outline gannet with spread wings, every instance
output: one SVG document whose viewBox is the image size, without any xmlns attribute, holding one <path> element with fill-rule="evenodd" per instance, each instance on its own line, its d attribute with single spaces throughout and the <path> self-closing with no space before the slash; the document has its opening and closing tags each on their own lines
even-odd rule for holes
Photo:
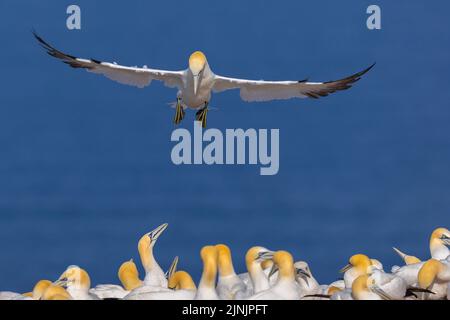
<svg viewBox="0 0 450 320">
<path fill-rule="evenodd" d="M 51 56 L 59 59 L 74 68 L 81 68 L 93 73 L 101 74 L 112 80 L 116 81 L 122 84 L 130 85 L 142 88 L 151 84 L 152 80 L 162 81 L 166 86 L 178 89 L 174 123 L 179 124 L 183 119 L 187 108 L 198 110 L 196 114 L 196 120 L 201 121 L 203 126 L 206 127 L 206 121 L 211 92 L 220 92 L 232 89 L 239 89 L 241 98 L 245 101 L 267 101 L 279 99 L 302 98 L 317 98 L 326 96 L 337 91 L 349 88 L 374 66 L 374 64 L 362 71 L 345 78 L 339 80 L 323 82 L 311 82 L 307 80 L 295 81 L 271 81 L 238 79 L 221 76 L 213 73 L 204 54 L 198 50 L 190 56 L 188 69 L 179 71 L 171 71 L 152 69 L 145 67 L 140 68 L 123 66 L 116 63 L 104 62 L 92 59 L 82 59 L 62 52 L 56 49 L 35 33 L 35 37 Z"/>
</svg>

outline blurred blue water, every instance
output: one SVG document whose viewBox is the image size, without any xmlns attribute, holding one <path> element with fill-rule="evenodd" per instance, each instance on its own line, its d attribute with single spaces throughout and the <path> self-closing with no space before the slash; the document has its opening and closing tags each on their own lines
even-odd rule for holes
<svg viewBox="0 0 450 320">
<path fill-rule="evenodd" d="M 370 32 L 365 26 L 367 1 L 260 1 L 256 4 L 234 0 L 221 3 L 207 1 L 155 2 L 132 0 L 123 3 L 77 0 L 82 9 L 82 31 L 67 31 L 65 9 L 72 1 L 1 1 L 0 6 L 1 65 L 0 90 L 0 289 L 26 291 L 40 278 L 54 279 L 67 265 L 77 264 L 89 270 L 94 283 L 117 282 L 116 271 L 121 262 L 137 256 L 137 241 L 142 234 L 164 222 L 171 224 L 156 247 L 156 258 L 165 269 L 175 255 L 180 255 L 180 268 L 187 269 L 198 279 L 202 267 L 197 253 L 202 245 L 223 242 L 231 245 L 237 270 L 244 271 L 244 252 L 255 244 L 292 251 L 297 259 L 307 260 L 320 282 L 331 282 L 352 253 L 363 252 L 383 261 L 387 266 L 400 262 L 390 249 L 394 245 L 422 257 L 428 256 L 428 235 L 437 226 L 449 226 L 450 159 L 449 54 L 448 1 L 433 5 L 417 1 L 376 1 L 382 6 L 383 30 Z M 215 73 L 245 78 L 328 80 L 351 74 L 376 61 L 378 65 L 352 89 L 317 101 L 297 100 L 257 104 L 241 102 L 237 91 L 214 95 L 208 125 L 219 128 L 280 128 L 280 174 L 262 178 L 256 166 L 173 166 L 170 159 L 173 110 L 165 104 L 174 101 L 176 92 L 156 83 L 144 90 L 124 86 L 79 70 L 73 70 L 45 55 L 29 33 L 33 27 L 54 45 L 74 55 L 167 69 L 185 69 L 188 55 L 196 49 L 204 50 Z M 192 128 L 192 112 L 182 126 Z"/>
</svg>

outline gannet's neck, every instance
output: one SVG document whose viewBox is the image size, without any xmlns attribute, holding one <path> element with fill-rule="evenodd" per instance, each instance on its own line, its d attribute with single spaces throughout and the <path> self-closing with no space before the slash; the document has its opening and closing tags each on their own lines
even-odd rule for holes
<svg viewBox="0 0 450 320">
<path fill-rule="evenodd" d="M 143 285 L 143 281 L 139 279 L 133 278 L 129 278 L 125 280 L 123 284 L 125 289 L 128 291 L 130 291 L 142 286 Z"/>
<path fill-rule="evenodd" d="M 169 286 L 170 288 L 174 288 L 177 290 L 196 290 L 196 288 L 195 284 L 192 279 L 192 278 L 187 272 L 183 271 L 177 271 L 169 280 Z"/>
<path fill-rule="evenodd" d="M 269 280 L 266 274 L 262 268 L 260 263 L 253 261 L 252 263 L 248 265 L 248 269 L 249 275 L 253 285 L 253 289 L 254 293 L 257 293 L 266 290 L 270 288 L 270 285 Z"/>
<path fill-rule="evenodd" d="M 431 257 L 438 260 L 444 260 L 450 255 L 450 251 L 448 247 L 438 238 L 432 238 L 430 241 L 430 249 Z"/>
<path fill-rule="evenodd" d="M 146 273 L 144 280 L 144 284 L 150 286 L 154 286 L 167 287 L 167 280 L 163 271 L 155 259 L 153 253 L 153 245 L 140 242 L 138 248 L 142 264 Z"/>
<path fill-rule="evenodd" d="M 204 268 L 201 279 L 199 285 L 199 289 L 202 288 L 214 288 L 217 274 L 217 266 L 215 260 L 211 259 L 209 259 L 204 262 Z"/>
<path fill-rule="evenodd" d="M 221 245 L 216 245 L 216 247 L 218 255 L 218 263 L 219 275 L 220 277 L 224 277 L 235 276 L 236 274 L 233 266 L 230 249 L 225 245 L 219 244 Z"/>
<path fill-rule="evenodd" d="M 41 280 L 39 281 L 38 281 L 33 289 L 32 293 L 31 295 L 33 299 L 37 300 L 41 299 L 41 298 L 46 290 L 52 285 L 52 282 L 48 280 Z"/>
</svg>

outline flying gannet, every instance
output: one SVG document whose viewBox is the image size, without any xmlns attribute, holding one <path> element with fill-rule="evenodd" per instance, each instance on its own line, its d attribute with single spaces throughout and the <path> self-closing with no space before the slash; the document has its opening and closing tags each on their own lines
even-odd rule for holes
<svg viewBox="0 0 450 320">
<path fill-rule="evenodd" d="M 238 79 L 216 75 L 211 69 L 204 53 L 197 51 L 192 54 L 189 59 L 189 66 L 186 70 L 174 71 L 151 69 L 146 66 L 142 67 L 128 67 L 114 63 L 104 62 L 93 59 L 82 59 L 59 51 L 33 32 L 39 43 L 47 50 L 48 54 L 75 68 L 85 69 L 90 72 L 103 75 L 112 80 L 124 84 L 142 88 L 151 84 L 152 80 L 162 81 L 166 86 L 178 89 L 174 123 L 179 124 L 185 116 L 185 109 L 189 108 L 197 110 L 196 120 L 202 122 L 203 127 L 206 127 L 206 121 L 211 92 L 220 92 L 231 89 L 239 89 L 241 98 L 248 102 L 256 102 L 296 98 L 317 98 L 326 96 L 337 91 L 349 88 L 374 66 L 374 64 L 364 70 L 339 80 L 323 82 L 311 82 L 307 80 L 293 81 L 271 81 Z"/>
</svg>

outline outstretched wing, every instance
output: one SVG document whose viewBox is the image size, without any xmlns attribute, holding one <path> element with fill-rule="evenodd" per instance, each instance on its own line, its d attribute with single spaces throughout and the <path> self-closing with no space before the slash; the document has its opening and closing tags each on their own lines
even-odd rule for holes
<svg viewBox="0 0 450 320">
<path fill-rule="evenodd" d="M 90 72 L 104 75 L 105 77 L 123 84 L 134 86 L 141 88 L 150 85 L 152 80 L 156 80 L 163 81 L 166 86 L 171 87 L 176 87 L 181 88 L 183 85 L 184 71 L 167 71 L 154 69 L 122 66 L 115 63 L 102 62 L 94 59 L 82 59 L 64 53 L 56 49 L 45 41 L 39 36 L 33 32 L 34 35 L 42 47 L 46 49 L 48 54 L 63 61 L 65 63 L 74 68 L 83 68 Z"/>
<path fill-rule="evenodd" d="M 323 97 L 340 90 L 345 90 L 349 88 L 375 65 L 375 63 L 363 71 L 340 80 L 324 82 L 308 82 L 307 80 L 297 81 L 260 81 L 229 78 L 216 75 L 213 90 L 219 92 L 231 89 L 240 89 L 240 96 L 245 101 L 267 101 L 279 99 L 302 98 L 316 98 Z"/>
</svg>

